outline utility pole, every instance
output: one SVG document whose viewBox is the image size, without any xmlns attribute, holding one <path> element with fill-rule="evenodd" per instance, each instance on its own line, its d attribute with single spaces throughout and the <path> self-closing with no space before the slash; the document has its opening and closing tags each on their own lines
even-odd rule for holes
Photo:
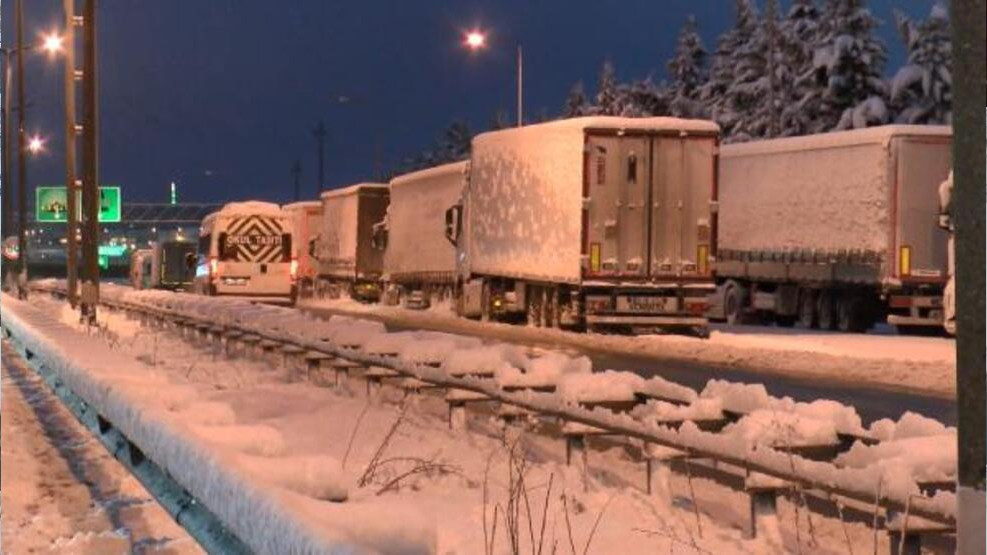
<svg viewBox="0 0 987 555">
<path fill-rule="evenodd" d="M 0 167 L 0 179 L 2 179 L 2 189 L 0 193 L 2 197 L 2 225 L 0 225 L 0 241 L 5 240 L 9 235 L 11 228 L 12 206 L 12 197 L 13 189 L 10 178 L 10 153 L 12 146 L 10 139 L 11 95 L 12 75 L 11 58 L 13 54 L 13 50 L 2 48 L 4 71 L 4 83 L 2 105 L 2 121 L 0 121 L 0 138 L 2 153 L 2 167 Z M 2 286 L 6 287 L 8 274 L 10 270 L 10 264 L 3 263 Z"/>
<path fill-rule="evenodd" d="M 78 304 L 78 235 L 79 231 L 78 198 L 78 189 L 80 182 L 77 177 L 76 145 L 77 147 L 76 97 L 75 82 L 76 78 L 75 57 L 75 26 L 77 20 L 75 14 L 75 0 L 63 0 L 64 22 L 64 80 L 65 151 L 67 212 L 66 234 L 67 250 L 67 292 L 68 300 L 74 309 Z"/>
<path fill-rule="evenodd" d="M 316 138 L 318 151 L 318 180 L 316 193 L 318 197 L 325 185 L 324 176 L 324 143 L 327 132 L 324 121 L 320 120 L 318 124 L 313 131 L 313 136 Z M 296 191 L 296 202 L 298 199 L 298 195 Z"/>
<path fill-rule="evenodd" d="M 82 249 L 84 270 L 81 295 L 81 316 L 83 321 L 90 324 L 95 324 L 99 299 L 99 269 L 98 264 L 99 220 L 98 125 L 98 108 L 97 95 L 98 87 L 96 29 L 96 0 L 85 0 L 83 32 L 84 51 L 83 68 L 83 102 L 84 106 L 83 141 L 83 175 L 82 194 L 84 219 Z"/>
<path fill-rule="evenodd" d="M 18 52 L 17 61 L 18 128 L 18 210 L 19 220 L 18 243 L 18 267 L 17 284 L 18 298 L 27 299 L 27 232 L 28 228 L 27 213 L 27 207 L 26 129 L 24 104 L 25 89 L 23 59 L 23 0 L 15 0 L 16 48 Z"/>
<path fill-rule="evenodd" d="M 958 424 L 957 519 L 957 553 L 964 555 L 985 553 L 985 472 L 987 465 L 985 394 L 987 390 L 985 367 L 985 274 L 985 149 L 983 139 L 986 133 L 984 100 L 985 96 L 985 20 L 987 13 L 984 0 L 952 0 L 951 5 L 953 68 L 953 137 L 954 191 L 950 206 L 955 227 L 956 279 L 956 364 Z"/>
<path fill-rule="evenodd" d="M 299 160 L 295 160 L 292 165 L 290 171 L 291 176 L 292 174 L 294 189 L 294 201 L 297 202 L 300 200 L 300 184 L 301 166 Z"/>
</svg>

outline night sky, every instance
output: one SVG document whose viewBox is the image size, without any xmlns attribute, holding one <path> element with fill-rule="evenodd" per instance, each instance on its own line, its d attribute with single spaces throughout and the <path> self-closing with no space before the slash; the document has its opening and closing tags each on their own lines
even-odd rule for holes
<svg viewBox="0 0 987 555">
<path fill-rule="evenodd" d="M 499 109 L 514 118 L 514 53 L 517 42 L 524 44 L 526 118 L 557 114 L 572 83 L 582 80 L 590 92 L 603 59 L 612 59 L 622 80 L 650 75 L 661 81 L 681 24 L 690 13 L 696 16 L 708 51 L 715 47 L 715 38 L 733 19 L 733 2 L 684 0 L 506 0 L 495 2 L 462 1 L 182 0 L 152 1 L 101 0 L 99 34 L 101 121 L 101 182 L 123 186 L 124 201 L 167 202 L 169 181 L 177 181 L 181 202 L 209 202 L 253 198 L 287 201 L 293 196 L 290 169 L 295 158 L 302 162 L 302 198 L 317 197 L 316 145 L 311 132 L 321 117 L 328 127 L 326 189 L 372 178 L 376 159 L 385 171 L 428 146 L 454 118 L 466 120 L 474 131 L 486 129 Z M 32 52 L 27 60 L 28 131 L 47 137 L 47 153 L 30 163 L 29 186 L 64 183 L 61 62 Z M 905 57 L 891 14 L 895 7 L 914 17 L 925 17 L 932 3 L 927 0 L 874 0 L 871 10 L 885 22 L 879 33 L 890 48 L 889 74 Z M 60 26 L 62 0 L 26 0 L 26 39 Z M 481 53 L 468 52 L 461 44 L 463 31 L 477 26 L 490 31 L 489 48 Z M 13 1 L 1 0 L 3 45 L 13 42 Z M 340 95 L 352 100 L 340 105 Z"/>
</svg>

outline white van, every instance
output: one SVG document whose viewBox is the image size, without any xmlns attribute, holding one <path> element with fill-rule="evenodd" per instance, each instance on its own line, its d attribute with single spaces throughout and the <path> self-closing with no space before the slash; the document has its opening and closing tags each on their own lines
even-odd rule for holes
<svg viewBox="0 0 987 555">
<path fill-rule="evenodd" d="M 292 221 L 277 204 L 255 201 L 226 204 L 220 211 L 205 216 L 200 229 L 196 272 L 193 290 L 198 293 L 213 296 L 221 295 L 250 298 L 263 302 L 294 304 L 297 296 L 296 284 L 298 265 L 292 250 Z"/>
</svg>

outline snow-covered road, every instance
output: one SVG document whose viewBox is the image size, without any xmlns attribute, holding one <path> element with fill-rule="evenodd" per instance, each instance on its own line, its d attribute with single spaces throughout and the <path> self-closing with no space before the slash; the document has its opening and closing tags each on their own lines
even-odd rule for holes
<svg viewBox="0 0 987 555">
<path fill-rule="evenodd" d="M 148 551 L 178 554 L 202 553 L 201 549 L 168 515 L 127 471 L 109 455 L 55 398 L 36 374 L 13 357 L 4 341 L 2 369 L 2 469 L 0 473 L 2 485 L 2 553 L 58 552 L 65 553 L 127 553 Z"/>
<path fill-rule="evenodd" d="M 301 308 L 317 315 L 345 314 L 380 320 L 391 329 L 428 329 L 577 352 L 591 357 L 594 368 L 633 371 L 646 376 L 658 375 L 698 389 L 712 378 L 765 384 L 772 394 L 807 401 L 819 398 L 831 398 L 856 407 L 866 422 L 885 417 L 896 418 L 905 410 L 913 410 L 950 424 L 955 423 L 955 365 L 952 361 L 955 340 L 945 338 L 896 336 L 885 331 L 865 335 L 845 334 L 750 326 L 715 326 L 709 340 L 673 335 L 630 336 L 585 334 L 467 320 L 455 317 L 445 306 L 419 311 L 376 305 L 367 305 L 347 299 L 305 302 Z"/>
</svg>

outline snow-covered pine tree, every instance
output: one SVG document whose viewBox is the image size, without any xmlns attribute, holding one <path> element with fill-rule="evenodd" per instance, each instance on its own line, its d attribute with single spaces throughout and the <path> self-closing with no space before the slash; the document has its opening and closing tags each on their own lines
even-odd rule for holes
<svg viewBox="0 0 987 555">
<path fill-rule="evenodd" d="M 472 134 L 467 123 L 461 120 L 456 120 L 445 130 L 439 145 L 440 151 L 444 154 L 442 162 L 451 162 L 461 160 L 468 157 L 471 149 L 471 144 Z"/>
<path fill-rule="evenodd" d="M 562 118 L 568 118 L 579 117 L 589 114 L 589 109 L 588 102 L 584 90 L 583 84 L 581 81 L 574 84 L 570 90 L 563 107 Z"/>
<path fill-rule="evenodd" d="M 755 31 L 735 52 L 736 63 L 734 84 L 727 94 L 738 117 L 731 134 L 731 141 L 741 141 L 778 136 L 780 104 L 778 91 L 780 79 L 779 72 L 780 67 L 778 42 L 779 26 L 776 0 L 767 0 L 764 17 L 757 21 Z M 754 8 L 752 4 L 747 10 L 754 15 Z"/>
<path fill-rule="evenodd" d="M 497 110 L 490 122 L 490 130 L 499 130 L 514 126 L 514 124 L 509 120 L 506 110 Z"/>
<path fill-rule="evenodd" d="M 607 59 L 603 64 L 600 72 L 598 84 L 595 104 L 593 112 L 602 115 L 617 115 L 620 108 L 618 94 L 618 87 L 614 65 Z"/>
<path fill-rule="evenodd" d="M 725 140 L 730 140 L 742 114 L 737 110 L 743 110 L 747 101 L 747 93 L 736 87 L 738 80 L 748 78 L 749 74 L 742 77 L 737 73 L 738 63 L 749 47 L 748 43 L 757 30 L 757 20 L 752 0 L 736 0 L 737 16 L 734 26 L 723 33 L 719 38 L 710 69 L 709 79 L 703 88 L 702 97 L 706 110 L 710 117 L 720 125 L 722 134 Z"/>
<path fill-rule="evenodd" d="M 808 134 L 819 130 L 815 124 L 822 109 L 823 96 L 825 92 L 825 82 L 818 79 L 813 60 L 814 47 L 819 41 L 820 12 L 815 0 L 794 0 L 779 27 L 777 68 L 778 84 L 778 99 L 780 106 L 780 136 L 794 136 Z"/>
<path fill-rule="evenodd" d="M 887 86 L 882 76 L 882 69 L 887 57 L 885 45 L 872 33 L 879 23 L 866 6 L 865 0 L 827 0 L 824 6 L 820 37 L 814 56 L 814 65 L 826 82 L 823 106 L 817 124 L 825 130 L 858 128 L 885 123 L 888 119 L 886 101 Z"/>
<path fill-rule="evenodd" d="M 654 84 L 649 77 L 618 85 L 615 106 L 615 115 L 627 117 L 644 117 L 663 116 L 669 114 L 668 96 L 666 88 Z"/>
<path fill-rule="evenodd" d="M 908 63 L 899 69 L 892 81 L 890 97 L 896 122 L 911 124 L 951 124 L 951 42 L 949 16 L 946 7 L 937 2 L 926 20 L 916 23 L 900 12 L 895 13 L 898 29 L 908 50 Z"/>
<path fill-rule="evenodd" d="M 667 66 L 672 81 L 668 90 L 669 104 L 668 111 L 670 115 L 677 117 L 702 117 L 705 111 L 700 101 L 701 89 L 707 78 L 706 58 L 707 54 L 697 30 L 696 18 L 690 14 L 679 34 L 673 58 L 668 61 Z"/>
<path fill-rule="evenodd" d="M 445 129 L 440 137 L 431 148 L 425 150 L 413 157 L 405 159 L 401 171 L 406 172 L 414 171 L 461 160 L 468 158 L 471 148 L 472 133 L 465 121 L 455 120 Z"/>
</svg>

